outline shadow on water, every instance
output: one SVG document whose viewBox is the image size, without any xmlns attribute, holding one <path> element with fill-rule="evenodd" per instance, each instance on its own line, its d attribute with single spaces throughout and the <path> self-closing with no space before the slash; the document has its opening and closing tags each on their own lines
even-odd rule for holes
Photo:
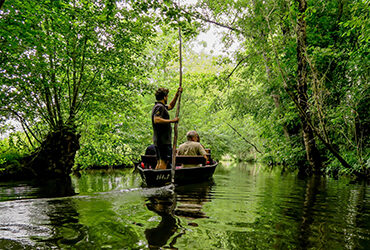
<svg viewBox="0 0 370 250">
<path fill-rule="evenodd" d="M 174 192 L 168 192 L 166 196 L 162 193 L 148 197 L 146 202 L 146 206 L 149 210 L 154 212 L 161 217 L 159 224 L 154 228 L 149 228 L 145 229 L 145 236 L 148 242 L 149 249 L 160 249 L 162 247 L 174 249 L 177 239 L 186 233 L 185 229 L 181 224 L 181 222 L 178 216 L 190 219 L 208 218 L 202 210 L 202 207 L 205 202 L 211 202 L 211 197 L 210 192 L 214 181 L 204 182 L 204 183 L 180 186 L 176 187 Z M 189 226 L 197 227 L 199 225 L 190 221 Z"/>
</svg>

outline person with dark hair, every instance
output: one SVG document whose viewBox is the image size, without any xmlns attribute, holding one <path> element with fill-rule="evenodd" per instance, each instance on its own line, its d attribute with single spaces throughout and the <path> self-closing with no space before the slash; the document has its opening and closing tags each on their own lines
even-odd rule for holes
<svg viewBox="0 0 370 250">
<path fill-rule="evenodd" d="M 200 138 L 199 134 L 195 131 L 194 132 L 196 133 L 196 137 L 195 141 L 199 143 L 200 143 Z M 200 144 L 203 148 L 204 149 L 206 148 L 201 144 Z"/>
<path fill-rule="evenodd" d="M 175 106 L 177 99 L 179 95 L 182 91 L 182 87 L 179 87 L 172 101 L 167 106 L 168 96 L 169 90 L 165 88 L 160 88 L 155 92 L 156 102 L 154 106 L 153 105 L 152 114 L 153 138 L 153 142 L 156 148 L 157 162 L 156 169 L 166 169 L 169 161 L 171 160 L 172 154 L 171 136 L 172 132 L 171 123 L 175 123 L 179 121 L 178 117 L 171 119 L 169 115 L 168 110 L 172 110 Z"/>
<path fill-rule="evenodd" d="M 156 155 L 156 151 L 155 146 L 156 145 L 152 144 L 150 145 L 146 148 L 145 155 Z"/>
</svg>

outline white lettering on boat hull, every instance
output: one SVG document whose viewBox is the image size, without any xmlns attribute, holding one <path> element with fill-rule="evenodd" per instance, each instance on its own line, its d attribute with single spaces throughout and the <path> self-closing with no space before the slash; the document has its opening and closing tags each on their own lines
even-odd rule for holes
<svg viewBox="0 0 370 250">
<path fill-rule="evenodd" d="M 170 174 L 160 174 L 156 176 L 156 180 L 168 180 L 170 178 Z"/>
</svg>

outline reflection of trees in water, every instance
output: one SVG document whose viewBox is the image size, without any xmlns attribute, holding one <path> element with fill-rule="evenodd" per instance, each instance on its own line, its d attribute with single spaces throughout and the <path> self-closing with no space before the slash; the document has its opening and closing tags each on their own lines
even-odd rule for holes
<svg viewBox="0 0 370 250">
<path fill-rule="evenodd" d="M 46 202 L 47 206 L 44 207 L 45 215 L 49 218 L 48 226 L 51 230 L 53 232 L 51 236 L 47 238 L 43 238 L 33 237 L 36 241 L 45 243 L 48 246 L 71 246 L 82 240 L 86 235 L 85 231 L 79 221 L 79 214 L 77 210 L 75 202 L 73 198 L 65 198 L 61 199 L 51 199 Z M 47 183 L 49 184 L 44 186 L 39 190 L 45 193 L 49 192 L 53 194 L 54 197 L 63 196 L 69 196 L 75 194 L 70 178 L 63 180 L 53 180 Z"/>
<path fill-rule="evenodd" d="M 147 208 L 156 213 L 161 217 L 160 223 L 154 228 L 145 229 L 145 235 L 148 241 L 149 247 L 151 249 L 158 249 L 168 243 L 169 247 L 173 249 L 178 238 L 182 236 L 187 231 L 181 226 L 179 218 L 175 216 L 181 216 L 189 219 L 204 218 L 208 218 L 203 211 L 201 211 L 203 204 L 211 200 L 210 193 L 211 187 L 214 183 L 208 182 L 200 184 L 181 186 L 176 188 L 174 194 L 165 197 L 161 196 L 153 196 L 148 199 Z M 196 226 L 196 223 L 188 223 L 192 226 Z"/>
<path fill-rule="evenodd" d="M 351 190 L 349 198 L 349 202 L 347 203 L 345 220 L 348 225 L 351 225 L 346 233 L 345 237 L 346 249 L 353 249 L 357 248 L 359 244 L 358 242 L 359 236 L 358 228 L 369 228 L 370 223 L 369 220 L 366 220 L 366 216 L 360 216 L 366 213 L 370 208 L 366 206 L 366 183 L 367 182 L 363 181 L 357 190 Z"/>
<path fill-rule="evenodd" d="M 314 208 L 318 193 L 319 193 L 319 187 L 321 183 L 321 176 L 315 175 L 308 179 L 306 188 L 305 193 L 305 197 L 303 205 L 302 221 L 300 226 L 299 237 L 299 243 L 301 248 L 304 249 L 310 248 L 309 244 L 311 243 L 309 239 L 312 233 L 311 226 L 314 221 Z"/>
<path fill-rule="evenodd" d="M 48 211 L 45 213 L 48 215 L 50 222 L 49 226 L 50 226 L 54 234 L 49 238 L 42 241 L 45 242 L 53 246 L 57 246 L 61 247 L 66 246 L 73 246 L 82 240 L 86 237 L 86 230 L 83 225 L 79 223 L 79 214 L 77 211 L 75 201 L 72 199 L 63 199 L 59 200 L 57 199 L 48 201 Z"/>
<path fill-rule="evenodd" d="M 39 197 L 62 197 L 74 195 L 76 194 L 72 184 L 71 178 L 69 177 L 64 177 L 66 178 L 53 179 L 49 180 L 45 180 L 38 183 L 40 184 L 39 189 L 40 194 Z"/>
<path fill-rule="evenodd" d="M 136 185 L 135 183 L 140 181 L 139 176 L 131 175 L 132 169 L 116 169 L 114 170 L 88 170 L 77 172 L 72 178 L 73 185 L 75 186 L 77 192 L 82 193 L 103 192 L 120 189 Z"/>
<path fill-rule="evenodd" d="M 11 181 L 0 184 L 0 201 L 18 200 L 22 199 L 33 198 L 40 198 L 61 197 L 75 195 L 74 189 L 71 183 L 71 178 L 67 178 L 51 179 L 36 179 L 24 181 L 17 181 L 15 182 Z"/>
<path fill-rule="evenodd" d="M 32 186 L 38 191 L 33 195 L 40 197 L 64 197 L 66 198 L 28 199 L 4 203 L 0 210 L 0 227 L 3 232 L 0 242 L 0 249 L 46 249 L 64 246 L 71 246 L 84 238 L 84 231 L 79 223 L 79 215 L 77 212 L 74 198 L 66 197 L 74 194 L 73 188 L 69 179 L 50 179 L 48 180 L 41 180 Z"/>
<path fill-rule="evenodd" d="M 355 249 L 361 246 L 359 240 L 361 232 L 360 228 L 364 228 L 363 224 L 363 216 L 361 216 L 366 210 L 364 202 L 366 199 L 366 183 L 352 187 L 346 185 L 336 190 L 335 197 L 336 195 L 334 206 L 327 207 L 330 203 L 333 204 L 331 200 L 331 195 L 328 190 L 326 179 L 321 176 L 313 176 L 307 179 L 302 212 L 299 235 L 299 243 L 301 249 L 317 248 L 324 249 L 329 246 L 335 248 L 342 248 Z M 336 217 L 330 218 L 332 210 L 337 211 Z M 336 225 L 336 230 L 330 227 L 334 222 Z M 315 241 L 311 240 L 315 237 Z M 342 188 L 347 192 L 339 192 L 344 191 Z M 324 200 L 329 199 L 328 202 Z"/>
<path fill-rule="evenodd" d="M 343 213 L 341 220 L 345 227 L 341 233 L 343 234 L 343 241 L 342 245 L 347 249 L 368 249 L 368 243 L 366 244 L 365 238 L 368 242 L 369 236 L 370 221 L 368 218 L 368 214 L 369 208 L 366 196 L 367 186 L 366 181 L 362 180 L 362 182 L 355 185 L 346 185 L 346 192 L 340 192 L 338 199 L 342 201 L 340 209 Z"/>
</svg>

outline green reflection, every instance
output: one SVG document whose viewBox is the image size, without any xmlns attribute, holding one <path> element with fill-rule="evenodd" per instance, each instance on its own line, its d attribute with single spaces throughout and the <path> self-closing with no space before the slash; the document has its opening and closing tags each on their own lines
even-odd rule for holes
<svg viewBox="0 0 370 250">
<path fill-rule="evenodd" d="M 297 178 L 296 174 L 285 172 L 277 168 L 272 170 L 262 166 L 240 164 L 224 167 L 220 165 L 216 171 L 212 182 L 202 183 L 176 187 L 173 194 L 161 189 L 142 189 L 139 175 L 132 173 L 132 169 L 120 171 L 94 171 L 82 173 L 80 177 L 72 177 L 73 186 L 80 194 L 69 197 L 7 201 L 0 203 L 0 249 L 5 249 L 10 246 L 27 248 L 94 249 L 156 249 L 161 248 L 198 249 L 365 249 L 370 243 L 370 189 L 366 183 L 352 183 L 345 178 L 337 180 L 321 177 L 302 179 Z M 43 197 L 35 191 L 33 195 Z"/>
<path fill-rule="evenodd" d="M 101 192 L 105 192 L 115 190 L 120 190 L 135 187 L 139 187 L 141 182 L 139 176 L 133 173 L 133 169 L 127 168 L 129 169 L 107 170 L 90 170 L 82 171 L 77 175 L 72 175 L 72 182 L 76 192 L 80 194 L 85 194 Z"/>
</svg>

